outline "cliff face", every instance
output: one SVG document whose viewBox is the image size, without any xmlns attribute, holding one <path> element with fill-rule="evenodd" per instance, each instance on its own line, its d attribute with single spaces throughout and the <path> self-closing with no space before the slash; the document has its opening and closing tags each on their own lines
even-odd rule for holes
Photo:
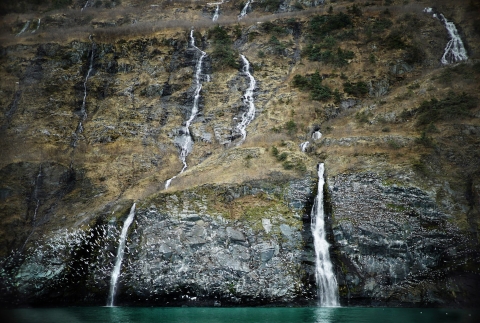
<svg viewBox="0 0 480 323">
<path fill-rule="evenodd" d="M 478 268 L 480 112 L 477 99 L 480 74 L 478 59 L 478 21 L 467 3 L 455 7 L 441 2 L 435 10 L 456 23 L 470 58 L 463 63 L 443 65 L 439 62 L 449 36 L 443 24 L 417 4 L 394 3 L 390 6 L 343 3 L 261 1 L 253 4 L 244 18 L 237 20 L 241 2 L 222 3 L 217 27 L 211 20 L 215 7 L 186 3 L 182 8 L 170 2 L 146 4 L 128 0 L 109 8 L 92 6 L 79 13 L 86 3 L 72 2 L 67 8 L 14 15 L 2 15 L 0 58 L 1 151 L 0 162 L 0 284 L 2 305 L 105 304 L 120 231 L 133 201 L 137 203 L 137 213 L 128 234 L 117 299 L 117 304 L 184 305 L 315 304 L 314 256 L 310 226 L 310 211 L 316 191 L 316 164 L 325 162 L 328 237 L 342 304 L 383 305 L 458 306 L 478 304 Z M 247 125 L 245 141 L 239 128 L 249 108 L 245 94 L 250 84 L 240 54 L 249 60 L 256 85 L 253 95 L 255 108 L 254 119 Z M 199 113 L 187 125 L 197 99 Z M 186 150 L 186 171 L 179 157 Z M 197 70 L 202 50 L 207 54 Z M 189 135 L 193 142 L 182 150 Z M 164 183 L 175 176 L 167 190 Z"/>
</svg>

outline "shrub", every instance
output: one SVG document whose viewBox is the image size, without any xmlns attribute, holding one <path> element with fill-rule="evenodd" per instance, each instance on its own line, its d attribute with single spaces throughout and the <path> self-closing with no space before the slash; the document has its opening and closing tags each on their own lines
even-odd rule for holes
<svg viewBox="0 0 480 323">
<path fill-rule="evenodd" d="M 274 54 L 279 55 L 283 55 L 286 47 L 285 44 L 281 43 L 275 36 L 271 36 L 269 43 L 272 47 L 272 50 Z"/>
<path fill-rule="evenodd" d="M 425 51 L 419 45 L 415 44 L 407 47 L 405 52 L 404 57 L 405 62 L 411 65 L 418 63 L 420 64 L 425 60 L 426 56 Z"/>
<path fill-rule="evenodd" d="M 337 51 L 328 49 L 323 51 L 321 49 L 325 45 L 317 45 L 309 44 L 303 52 L 307 56 L 309 60 L 314 61 L 319 61 L 339 67 L 344 66 L 348 64 L 348 59 L 353 59 L 355 55 L 352 51 L 346 50 L 342 50 L 341 48 L 337 48 Z"/>
<path fill-rule="evenodd" d="M 393 23 L 390 19 L 386 18 L 380 18 L 380 19 L 375 21 L 372 26 L 372 31 L 378 33 L 380 33 L 389 28 L 393 25 Z"/>
<path fill-rule="evenodd" d="M 387 143 L 389 147 L 390 148 L 396 150 L 400 149 L 401 147 L 401 146 L 398 142 L 393 139 L 389 139 Z"/>
<path fill-rule="evenodd" d="M 261 8 L 265 9 L 265 11 L 273 12 L 277 10 L 278 10 L 279 6 L 282 4 L 283 0 L 264 0 L 260 5 Z"/>
<path fill-rule="evenodd" d="M 280 35 L 286 34 L 286 30 L 283 27 L 268 21 L 261 24 L 263 31 L 267 33 L 271 33 L 275 34 Z"/>
<path fill-rule="evenodd" d="M 335 15 L 331 15 L 315 16 L 310 20 L 309 31 L 311 37 L 318 38 L 322 38 L 327 34 L 333 31 L 338 30 L 350 26 L 352 26 L 352 22 L 350 18 L 347 14 L 341 12 Z"/>
<path fill-rule="evenodd" d="M 216 69 L 220 69 L 230 67 L 237 69 L 239 66 L 237 59 L 237 56 L 232 47 L 233 43 L 226 29 L 218 25 L 210 29 L 208 33 L 209 38 L 213 40 L 213 51 L 211 55 L 212 59 L 216 62 L 214 65 Z"/>
<path fill-rule="evenodd" d="M 398 30 L 394 30 L 385 38 L 384 42 L 385 46 L 389 49 L 403 49 L 406 47 L 406 43 L 404 42 L 402 33 Z"/>
<path fill-rule="evenodd" d="M 426 133 L 426 131 L 423 131 L 420 137 L 415 140 L 416 142 L 417 143 L 422 145 L 428 148 L 432 148 L 436 146 L 435 145 L 432 139 L 433 138 L 428 137 Z"/>
<path fill-rule="evenodd" d="M 354 5 L 350 6 L 347 7 L 347 11 L 348 13 L 358 17 L 362 16 L 362 12 L 360 8 L 357 4 L 352 4 Z"/>
<path fill-rule="evenodd" d="M 295 1 L 294 8 L 298 10 L 302 10 L 304 9 L 303 5 L 299 2 L 297 1 L 296 3 Z"/>
<path fill-rule="evenodd" d="M 285 124 L 285 127 L 289 135 L 293 135 L 297 130 L 297 125 L 292 119 Z"/>
<path fill-rule="evenodd" d="M 286 152 L 284 152 L 282 153 L 277 156 L 277 160 L 280 161 L 285 161 L 287 159 L 288 155 Z"/>
<path fill-rule="evenodd" d="M 439 100 L 434 98 L 429 101 L 423 101 L 421 105 L 418 108 L 418 125 L 426 125 L 441 120 L 449 120 L 461 117 L 465 117 L 469 115 L 469 110 L 475 108 L 477 105 L 477 99 L 474 97 L 464 93 L 460 94 L 455 94 L 454 92 L 450 91 L 445 99 Z"/>
<path fill-rule="evenodd" d="M 351 95 L 358 96 L 363 96 L 369 92 L 368 84 L 367 83 L 362 81 L 358 82 L 350 82 L 348 81 L 343 84 L 344 90 L 347 93 Z"/>
<path fill-rule="evenodd" d="M 370 113 L 363 111 L 361 112 L 357 112 L 355 116 L 355 119 L 360 123 L 369 123 L 369 119 Z"/>
<path fill-rule="evenodd" d="M 272 155 L 275 157 L 277 157 L 279 154 L 278 148 L 274 146 L 272 146 Z"/>
<path fill-rule="evenodd" d="M 330 88 L 321 84 L 322 78 L 317 71 L 316 73 L 309 75 L 305 77 L 300 75 L 295 75 L 293 81 L 293 85 L 298 88 L 304 91 L 309 90 L 311 95 L 312 100 L 324 101 L 330 99 L 332 96 L 332 92 Z"/>
</svg>

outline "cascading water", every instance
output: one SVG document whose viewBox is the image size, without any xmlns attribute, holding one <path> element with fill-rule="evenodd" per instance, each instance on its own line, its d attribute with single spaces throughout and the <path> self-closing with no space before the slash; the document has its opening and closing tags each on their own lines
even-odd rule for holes
<svg viewBox="0 0 480 323">
<path fill-rule="evenodd" d="M 244 104 L 248 107 L 248 110 L 244 113 L 242 115 L 240 124 L 237 125 L 236 129 L 241 133 L 242 137 L 242 143 L 246 138 L 246 128 L 251 122 L 255 116 L 255 108 L 253 94 L 256 84 L 256 82 L 253 76 L 250 72 L 250 64 L 244 55 L 240 55 L 244 64 L 241 70 L 246 74 L 249 79 L 249 86 L 245 92 L 243 99 Z"/>
<path fill-rule="evenodd" d="M 16 33 L 16 37 L 20 36 L 23 33 L 28 29 L 30 25 L 30 21 L 27 21 L 21 31 L 17 34 Z"/>
<path fill-rule="evenodd" d="M 314 240 L 316 259 L 316 273 L 315 273 L 320 306 L 325 307 L 334 307 L 339 306 L 338 293 L 338 287 L 336 279 L 332 269 L 332 264 L 329 255 L 329 245 L 325 237 L 324 208 L 323 202 L 324 170 L 324 164 L 320 163 L 318 166 L 318 192 L 311 213 L 311 230 Z"/>
<path fill-rule="evenodd" d="M 314 140 L 318 140 L 321 139 L 322 135 L 323 134 L 319 131 L 315 131 L 312 135 L 312 139 Z"/>
<path fill-rule="evenodd" d="M 74 135 L 74 139 L 72 145 L 75 148 L 78 140 L 78 134 L 82 133 L 83 131 L 83 123 L 86 119 L 88 115 L 87 114 L 86 109 L 87 87 L 87 83 L 90 76 L 92 72 L 96 46 L 95 42 L 93 40 L 91 35 L 89 35 L 89 40 L 90 40 L 92 44 L 91 55 L 89 64 L 89 68 L 86 75 L 84 83 L 84 94 L 81 108 L 80 113 L 80 120 L 75 133 Z"/>
<path fill-rule="evenodd" d="M 125 222 L 124 223 L 120 237 L 120 239 L 116 257 L 116 261 L 111 276 L 110 289 L 108 298 L 107 302 L 107 306 L 111 307 L 114 306 L 114 302 L 117 286 L 118 279 L 120 275 L 121 266 L 123 258 L 126 241 L 126 237 L 128 232 L 129 227 L 133 221 L 135 214 L 135 210 L 136 204 L 134 203 L 130 210 L 130 212 Z"/>
<path fill-rule="evenodd" d="M 247 13 L 248 8 L 249 8 L 251 3 L 252 3 L 253 0 L 248 0 L 244 7 L 243 8 L 241 12 L 238 16 L 238 18 L 239 20 L 243 18 Z"/>
<path fill-rule="evenodd" d="M 305 152 L 310 143 L 308 142 L 310 141 L 308 141 L 301 143 L 300 146 L 302 152 Z"/>
<path fill-rule="evenodd" d="M 433 17 L 438 18 L 445 26 L 449 34 L 450 39 L 447 44 L 445 48 L 444 53 L 441 59 L 441 63 L 445 65 L 469 59 L 468 58 L 468 55 L 461 38 L 454 23 L 449 21 L 445 18 L 443 14 L 439 13 L 434 13 L 434 10 L 431 8 L 425 8 L 424 12 L 433 14 Z"/>
<path fill-rule="evenodd" d="M 224 0 L 220 1 L 222 2 L 210 3 L 207 5 L 216 5 L 216 7 L 215 12 L 213 16 L 212 21 L 214 21 L 218 20 L 219 14 L 219 6 L 224 3 Z"/>
<path fill-rule="evenodd" d="M 179 174 L 183 173 L 187 167 L 186 159 L 189 153 L 192 151 L 193 141 L 191 136 L 189 127 L 192 122 L 197 115 L 201 89 L 202 89 L 201 76 L 203 60 L 207 55 L 204 51 L 201 50 L 195 45 L 194 32 L 193 28 L 190 33 L 190 46 L 200 52 L 200 56 L 196 64 L 196 68 L 194 78 L 194 85 L 195 89 L 194 94 L 194 101 L 190 117 L 186 122 L 182 130 L 181 135 L 177 140 L 176 138 L 176 143 L 180 149 L 180 158 L 183 164 L 183 167 Z M 178 174 L 165 182 L 165 190 L 170 186 L 172 180 L 178 176 Z"/>
</svg>

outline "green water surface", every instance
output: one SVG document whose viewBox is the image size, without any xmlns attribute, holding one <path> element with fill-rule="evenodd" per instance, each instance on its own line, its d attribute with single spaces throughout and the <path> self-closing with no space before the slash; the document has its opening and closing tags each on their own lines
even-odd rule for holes
<svg viewBox="0 0 480 323">
<path fill-rule="evenodd" d="M 473 323 L 480 322 L 480 310 L 401 308 L 361 308 L 355 307 L 333 308 L 315 308 L 311 307 L 297 308 L 169 308 L 108 307 L 71 307 L 67 308 L 45 308 L 0 310 L 0 321 L 6 323 L 14 322 L 19 323 L 91 323 L 95 322 L 110 323 L 158 322 L 173 323 L 251 323 L 255 322 L 272 323 L 296 322 L 335 323 L 345 322 L 360 323 L 420 323 L 433 322 L 437 323 L 450 322 L 458 322 Z"/>
</svg>

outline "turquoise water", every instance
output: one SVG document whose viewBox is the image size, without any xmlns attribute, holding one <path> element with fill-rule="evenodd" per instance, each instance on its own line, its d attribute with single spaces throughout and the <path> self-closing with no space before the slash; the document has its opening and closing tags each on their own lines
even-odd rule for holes
<svg viewBox="0 0 480 323">
<path fill-rule="evenodd" d="M 270 323 L 298 322 L 333 323 L 349 322 L 354 323 L 417 323 L 433 322 L 437 323 L 450 322 L 475 323 L 480 321 L 480 310 L 436 309 L 404 308 L 358 308 L 354 307 L 338 308 L 191 308 L 166 308 L 110 307 L 72 307 L 70 308 L 51 308 L 0 310 L 0 322 L 31 323 L 91 323 L 95 322 L 110 323 L 158 322 L 179 323 L 251 323 L 255 322 Z"/>
</svg>

